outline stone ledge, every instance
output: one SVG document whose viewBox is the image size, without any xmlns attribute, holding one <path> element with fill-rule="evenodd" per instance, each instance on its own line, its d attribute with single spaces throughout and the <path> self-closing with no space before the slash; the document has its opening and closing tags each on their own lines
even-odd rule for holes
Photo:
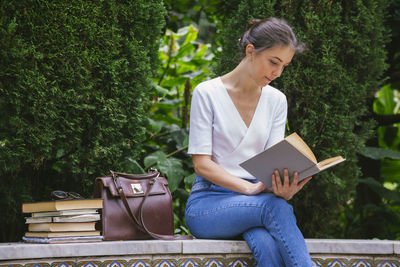
<svg viewBox="0 0 400 267">
<path fill-rule="evenodd" d="M 400 241 L 384 240 L 357 240 L 335 239 L 307 239 L 306 241 L 310 254 L 348 254 L 371 255 L 386 255 L 395 254 L 399 255 L 400 249 Z"/>
<path fill-rule="evenodd" d="M 56 244 L 37 244 L 15 243 L 0 243 L 0 260 L 34 259 L 45 258 L 94 257 L 107 255 L 111 256 L 118 255 L 130 256 L 170 254 L 168 255 L 178 254 L 182 256 L 197 254 L 252 254 L 245 241 L 215 240 L 167 241 L 147 240 L 145 241 L 110 241 L 90 243 Z M 354 240 L 332 239 L 307 239 L 306 242 L 311 255 L 325 254 L 347 255 L 351 254 L 356 255 L 370 256 L 391 255 L 397 259 L 400 254 L 400 241 L 380 240 Z"/>
</svg>

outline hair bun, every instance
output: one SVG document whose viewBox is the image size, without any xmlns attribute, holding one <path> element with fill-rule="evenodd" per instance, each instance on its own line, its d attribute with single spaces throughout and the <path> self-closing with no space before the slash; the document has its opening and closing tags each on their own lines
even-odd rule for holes
<svg viewBox="0 0 400 267">
<path fill-rule="evenodd" d="M 257 25 L 263 21 L 260 19 L 253 19 L 249 21 L 246 29 L 247 30 Z"/>
</svg>

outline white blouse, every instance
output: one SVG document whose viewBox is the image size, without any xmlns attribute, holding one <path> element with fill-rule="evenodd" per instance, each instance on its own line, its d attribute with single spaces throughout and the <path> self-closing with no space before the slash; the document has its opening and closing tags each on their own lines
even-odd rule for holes
<svg viewBox="0 0 400 267">
<path fill-rule="evenodd" d="M 193 93 L 191 106 L 189 142 L 188 154 L 204 154 L 212 156 L 212 160 L 218 164 L 231 174 L 241 178 L 252 179 L 256 179 L 239 165 L 240 163 L 261 152 L 284 138 L 287 113 L 287 103 L 285 95 L 278 90 L 268 85 L 263 88 L 253 118 L 248 128 L 245 124 L 228 93 L 220 77 L 200 83 L 195 89 Z"/>
</svg>

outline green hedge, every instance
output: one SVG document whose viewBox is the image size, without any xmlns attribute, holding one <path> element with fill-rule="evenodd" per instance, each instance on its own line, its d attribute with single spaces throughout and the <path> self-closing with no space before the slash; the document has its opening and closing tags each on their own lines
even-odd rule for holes
<svg viewBox="0 0 400 267">
<path fill-rule="evenodd" d="M 319 160 L 340 154 L 347 159 L 346 163 L 317 175 L 313 179 L 291 202 L 294 206 L 299 225 L 306 237 L 338 237 L 341 231 L 339 215 L 342 207 L 353 200 L 357 182 L 360 176 L 360 171 L 357 165 L 357 152 L 372 134 L 373 121 L 361 122 L 368 108 L 366 99 L 371 97 L 380 88 L 382 74 L 386 68 L 384 47 L 388 40 L 388 32 L 383 26 L 388 1 L 380 0 L 329 1 L 325 0 L 281 1 L 243 0 L 238 4 L 225 9 L 225 19 L 222 24 L 220 40 L 223 48 L 218 64 L 218 73 L 222 74 L 233 68 L 238 63 L 233 55 L 237 54 L 237 41 L 249 19 L 273 16 L 285 18 L 293 27 L 299 39 L 307 43 L 308 51 L 296 57 L 280 78 L 271 84 L 287 94 L 289 107 L 287 133 L 295 131 L 301 135 L 310 146 Z"/>
<path fill-rule="evenodd" d="M 0 3 L 0 152 L 0 201 L 2 205 L 0 212 L 1 232 L 0 241 L 11 241 L 20 240 L 25 228 L 23 217 L 20 211 L 21 202 L 48 199 L 51 191 L 57 189 L 78 192 L 89 198 L 92 194 L 94 177 L 107 174 L 110 169 L 118 170 L 126 156 L 137 156 L 144 136 L 144 126 L 147 116 L 145 112 L 152 89 L 151 78 L 158 65 L 157 55 L 158 45 L 164 23 L 165 9 L 161 1 L 143 0 L 128 1 L 42 0 L 10 0 Z"/>
</svg>

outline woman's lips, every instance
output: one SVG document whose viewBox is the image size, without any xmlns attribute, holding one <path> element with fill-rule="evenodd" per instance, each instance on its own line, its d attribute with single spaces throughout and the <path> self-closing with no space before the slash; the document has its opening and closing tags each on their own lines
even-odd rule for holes
<svg viewBox="0 0 400 267">
<path fill-rule="evenodd" d="M 268 83 L 272 82 L 272 80 L 267 77 L 264 77 L 267 79 Z"/>
</svg>

